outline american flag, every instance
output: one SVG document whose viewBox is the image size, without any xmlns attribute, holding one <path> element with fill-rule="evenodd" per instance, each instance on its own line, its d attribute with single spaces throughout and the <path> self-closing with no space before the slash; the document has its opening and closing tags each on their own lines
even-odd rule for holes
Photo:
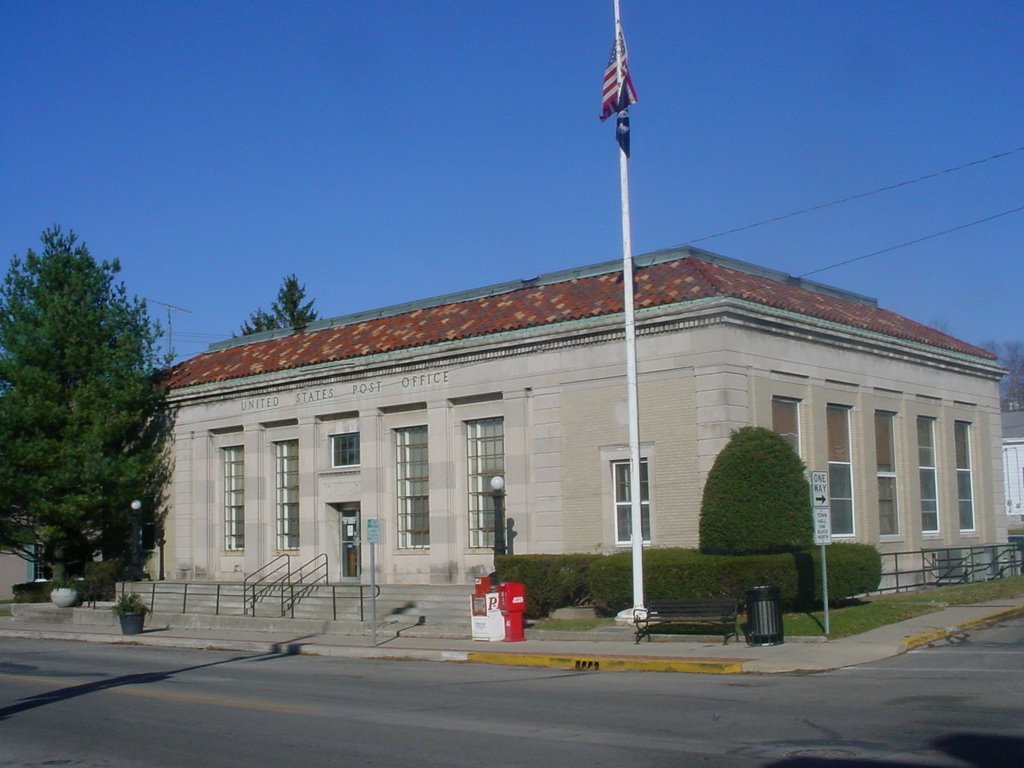
<svg viewBox="0 0 1024 768">
<path fill-rule="evenodd" d="M 623 33 L 620 26 L 617 39 L 613 46 L 608 65 L 604 73 L 601 120 L 603 121 L 612 115 L 626 109 L 637 101 L 637 96 L 628 70 L 626 46 Z M 620 53 L 620 62 L 616 62 L 616 44 Z"/>
</svg>

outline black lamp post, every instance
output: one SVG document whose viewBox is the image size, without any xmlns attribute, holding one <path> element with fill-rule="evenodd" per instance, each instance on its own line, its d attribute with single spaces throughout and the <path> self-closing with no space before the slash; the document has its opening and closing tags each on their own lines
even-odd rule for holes
<svg viewBox="0 0 1024 768">
<path fill-rule="evenodd" d="M 493 548 L 495 557 L 506 554 L 504 495 L 504 478 L 499 475 L 490 479 L 494 509 L 494 541 Z M 497 570 L 497 563 L 495 559 L 495 570 Z"/>
<path fill-rule="evenodd" d="M 131 502 L 131 508 L 130 519 L 131 524 L 130 555 L 130 565 L 129 580 L 133 581 L 137 581 L 141 579 L 141 512 L 142 502 L 136 499 Z"/>
</svg>

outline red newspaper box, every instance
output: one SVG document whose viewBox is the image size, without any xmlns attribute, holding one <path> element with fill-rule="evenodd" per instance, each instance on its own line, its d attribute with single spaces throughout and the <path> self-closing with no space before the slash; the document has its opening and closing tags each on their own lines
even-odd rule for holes
<svg viewBox="0 0 1024 768">
<path fill-rule="evenodd" d="M 525 584 L 513 582 L 504 582 L 499 585 L 499 605 L 504 621 L 504 642 L 516 642 L 525 641 L 524 626 L 524 614 L 526 607 Z"/>
</svg>

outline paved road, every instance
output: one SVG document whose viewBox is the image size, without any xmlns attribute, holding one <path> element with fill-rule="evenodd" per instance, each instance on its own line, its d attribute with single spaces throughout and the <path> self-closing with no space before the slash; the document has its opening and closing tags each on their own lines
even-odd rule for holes
<svg viewBox="0 0 1024 768">
<path fill-rule="evenodd" d="M 0 640 L 0 766 L 265 766 L 521 766 L 561 768 L 647 765 L 878 768 L 913 765 L 957 768 L 1018 765 L 1024 752 L 1020 699 L 1024 684 L 1024 620 L 1015 619 L 937 647 L 923 649 L 889 661 L 814 675 L 733 676 L 576 672 L 531 668 L 208 652 L 10 639 Z"/>
</svg>

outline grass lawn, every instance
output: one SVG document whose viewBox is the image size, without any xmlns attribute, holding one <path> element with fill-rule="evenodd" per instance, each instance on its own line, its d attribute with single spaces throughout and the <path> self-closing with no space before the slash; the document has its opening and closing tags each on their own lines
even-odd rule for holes
<svg viewBox="0 0 1024 768">
<path fill-rule="evenodd" d="M 940 587 L 860 599 L 829 609 L 830 637 L 834 639 L 858 634 L 872 629 L 943 609 L 948 606 L 985 602 L 998 599 L 1024 596 L 1024 575 L 1005 579 L 974 584 Z M 788 613 L 783 615 L 783 629 L 785 637 L 824 637 L 824 615 L 821 610 L 809 613 Z M 584 631 L 601 627 L 615 626 L 614 618 L 594 618 L 581 619 L 547 619 L 535 623 L 532 628 L 536 630 L 565 631 Z M 665 632 L 680 633 L 678 628 L 671 625 L 663 628 Z M 746 618 L 741 615 L 740 624 Z"/>
<path fill-rule="evenodd" d="M 971 584 L 931 588 L 858 600 L 846 605 L 830 609 L 830 637 L 839 638 L 853 635 L 882 626 L 940 610 L 948 606 L 972 604 L 1005 598 L 1024 596 L 1024 575 L 1000 580 Z M 784 631 L 787 636 L 823 636 L 823 611 L 810 613 L 797 613 L 784 615 Z"/>
</svg>

